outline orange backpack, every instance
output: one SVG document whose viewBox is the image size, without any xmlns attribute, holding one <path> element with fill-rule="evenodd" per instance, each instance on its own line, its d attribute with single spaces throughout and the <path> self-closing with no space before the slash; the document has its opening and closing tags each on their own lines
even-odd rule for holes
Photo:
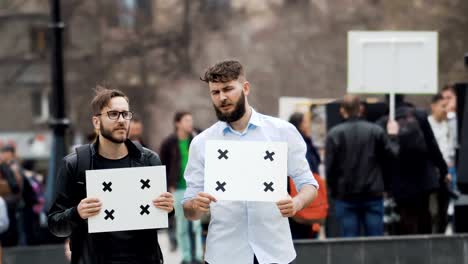
<svg viewBox="0 0 468 264">
<path fill-rule="evenodd" d="M 318 194 L 314 201 L 306 207 L 297 213 L 293 218 L 297 223 L 307 224 L 322 223 L 325 219 L 327 217 L 329 204 L 328 203 L 327 190 L 325 182 L 318 174 L 312 173 L 313 176 L 318 183 L 319 187 Z M 297 196 L 297 190 L 292 179 L 289 176 L 290 192 L 291 197 Z"/>
</svg>

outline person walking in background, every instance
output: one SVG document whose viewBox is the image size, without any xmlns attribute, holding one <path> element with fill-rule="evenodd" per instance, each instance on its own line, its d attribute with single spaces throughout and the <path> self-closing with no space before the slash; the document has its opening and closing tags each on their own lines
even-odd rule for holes
<svg viewBox="0 0 468 264">
<path fill-rule="evenodd" d="M 306 117 L 306 115 L 302 113 L 297 112 L 290 115 L 289 122 L 294 125 L 301 135 L 305 142 L 307 147 L 306 156 L 311 171 L 318 174 L 319 172 L 319 166 L 321 162 L 321 159 L 319 154 L 313 143 L 313 141 L 310 135 L 311 131 L 311 126 L 310 119 Z"/>
<path fill-rule="evenodd" d="M 432 233 L 432 222 L 429 205 L 430 205 L 430 194 L 439 188 L 439 183 L 443 181 L 449 177 L 446 163 L 440 151 L 429 123 L 426 111 L 416 108 L 410 103 L 405 101 L 403 95 L 397 95 L 395 98 L 395 118 L 400 127 L 398 135 L 398 140 L 400 148 L 398 159 L 394 160 L 386 170 L 391 176 L 391 193 L 397 205 L 396 210 L 400 216 L 400 220 L 397 227 L 397 233 L 401 235 L 414 234 L 428 234 Z M 377 121 L 382 128 L 387 123 L 388 115 Z"/>
<path fill-rule="evenodd" d="M 135 141 L 139 143 L 144 147 L 148 147 L 147 146 L 144 142 L 143 137 L 144 126 L 142 121 L 141 119 L 137 117 L 133 117 L 130 123 L 128 138 L 133 141 Z"/>
<path fill-rule="evenodd" d="M 433 97 L 431 105 L 431 114 L 428 118 L 428 120 L 442 155 L 449 168 L 454 165 L 455 155 L 455 148 L 453 144 L 454 142 L 455 131 L 451 131 L 447 116 L 447 107 L 448 101 L 444 99 L 441 92 Z M 433 204 L 435 208 L 434 211 L 433 232 L 438 233 L 444 233 L 448 223 L 448 210 L 450 199 L 450 187 L 451 176 L 450 173 L 447 179 L 441 178 L 440 187 L 437 192 L 435 192 L 433 197 L 435 198 Z"/>
<path fill-rule="evenodd" d="M 383 197 L 385 190 L 385 181 L 383 173 L 384 164 L 398 155 L 398 145 L 396 136 L 400 126 L 394 121 L 389 121 L 387 125 L 388 137 L 385 131 L 378 125 L 360 119 L 361 105 L 358 96 L 346 95 L 343 100 L 339 111 L 346 121 L 334 127 L 329 131 L 326 141 L 325 160 L 327 181 L 331 195 L 335 200 L 335 207 L 337 219 L 340 224 L 343 237 L 353 237 L 360 236 L 362 226 L 364 230 L 362 234 L 366 236 L 380 236 L 384 234 L 384 227 L 383 218 L 384 214 Z"/>
<path fill-rule="evenodd" d="M 303 138 L 307 148 L 306 156 L 311 172 L 311 176 L 316 180 L 319 185 L 319 188 L 317 198 L 306 208 L 297 213 L 295 216 L 289 218 L 289 222 L 293 239 L 310 239 L 317 238 L 319 233 L 321 224 L 323 223 L 327 215 L 328 203 L 326 188 L 324 180 L 319 176 L 319 167 L 321 160 L 319 153 L 313 143 L 310 133 L 311 124 L 310 119 L 305 113 L 295 112 L 289 118 L 289 122 L 294 125 Z M 297 191 L 291 178 L 288 178 L 288 191 L 293 198 Z"/>
<path fill-rule="evenodd" d="M 447 115 L 447 120 L 451 133 L 452 141 L 451 145 L 454 147 L 455 156 L 458 148 L 458 129 L 457 106 L 457 97 L 454 86 L 450 84 L 447 84 L 442 88 L 441 93 L 443 98 L 447 103 L 446 107 Z M 452 188 L 456 193 L 458 189 L 457 187 L 456 170 L 456 159 L 452 159 L 454 161 L 448 164 L 448 169 L 451 176 Z"/>
<path fill-rule="evenodd" d="M 5 145 L 0 150 L 0 195 L 6 202 L 9 220 L 9 225 L 8 230 L 1 234 L 1 242 L 4 247 L 14 246 L 18 245 L 19 240 L 18 223 L 17 211 L 21 202 L 22 186 L 23 181 L 20 173 L 18 164 L 14 160 L 14 155 L 10 154 L 14 151 L 14 147 L 10 145 Z"/>
<path fill-rule="evenodd" d="M 186 189 L 186 182 L 184 178 L 184 172 L 187 164 L 189 153 L 189 147 L 193 137 L 193 120 L 192 115 L 188 112 L 177 112 L 174 117 L 174 121 L 175 132 L 168 136 L 162 143 L 160 153 L 162 164 L 166 166 L 169 191 L 174 194 L 175 202 L 175 208 L 176 230 L 178 246 L 182 252 L 182 264 L 189 264 L 193 262 L 198 263 L 202 263 L 203 259 L 203 253 L 201 224 L 199 220 L 189 222 L 185 217 L 182 205 L 183 196 Z M 194 249 L 192 246 L 191 240 L 194 242 Z M 193 250 L 195 254 L 194 259 L 192 255 Z"/>
<path fill-rule="evenodd" d="M 6 204 L 4 199 L 0 196 L 0 235 L 6 231 L 7 229 L 8 231 L 9 224 L 9 220 L 7 208 Z M 2 244 L 0 240 L 0 264 L 2 264 L 3 254 Z"/>
</svg>

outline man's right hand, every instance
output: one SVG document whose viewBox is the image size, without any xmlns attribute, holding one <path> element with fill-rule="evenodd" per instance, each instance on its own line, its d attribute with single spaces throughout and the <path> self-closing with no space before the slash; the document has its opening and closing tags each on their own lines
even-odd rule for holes
<svg viewBox="0 0 468 264">
<path fill-rule="evenodd" d="M 101 203 L 99 199 L 95 198 L 86 198 L 82 200 L 81 201 L 77 208 L 79 214 L 82 219 L 88 219 L 88 218 L 96 215 L 100 212 L 102 204 Z"/>
<path fill-rule="evenodd" d="M 192 200 L 192 208 L 196 210 L 204 213 L 209 212 L 211 202 L 217 202 L 217 199 L 211 195 L 207 193 L 201 192 L 199 192 L 197 196 L 193 199 Z"/>
<path fill-rule="evenodd" d="M 399 131 L 399 125 L 397 121 L 393 120 L 389 120 L 387 124 L 387 133 L 394 136 L 398 135 Z"/>
</svg>

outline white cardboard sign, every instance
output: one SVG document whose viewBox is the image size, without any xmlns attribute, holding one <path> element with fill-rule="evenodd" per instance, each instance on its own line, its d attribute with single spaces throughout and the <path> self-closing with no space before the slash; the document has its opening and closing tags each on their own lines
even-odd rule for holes
<svg viewBox="0 0 468 264">
<path fill-rule="evenodd" d="M 152 200 L 156 198 L 166 191 L 166 171 L 165 166 L 152 166 L 148 167 L 141 167 L 116 169 L 86 170 L 86 179 L 87 197 L 97 197 L 102 203 L 102 208 L 99 214 L 88 219 L 89 233 L 162 228 L 168 228 L 168 213 L 154 206 Z"/>
<path fill-rule="evenodd" d="M 437 32 L 413 32 L 391 31 L 372 32 L 360 31 L 349 31 L 348 36 L 348 93 L 388 93 L 411 94 L 433 94 L 437 92 L 438 78 L 438 45 L 437 41 L 438 37 Z"/>
<path fill-rule="evenodd" d="M 205 153 L 205 173 L 204 190 L 219 200 L 252 201 L 264 201 L 275 202 L 287 198 L 287 142 L 229 141 L 212 140 L 206 142 Z"/>
</svg>

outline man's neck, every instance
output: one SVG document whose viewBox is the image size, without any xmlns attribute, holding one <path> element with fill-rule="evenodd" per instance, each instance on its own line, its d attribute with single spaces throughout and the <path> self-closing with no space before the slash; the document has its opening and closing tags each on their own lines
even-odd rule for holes
<svg viewBox="0 0 468 264">
<path fill-rule="evenodd" d="M 241 132 L 243 132 L 247 126 L 252 114 L 252 110 L 251 107 L 247 106 L 247 108 L 245 114 L 238 120 L 234 122 L 228 124 L 236 131 Z"/>
<path fill-rule="evenodd" d="M 116 143 L 112 142 L 105 138 L 101 136 L 100 135 L 98 145 L 99 143 L 98 153 L 103 157 L 109 159 L 120 159 L 128 155 L 128 151 L 127 146 L 123 143 Z"/>
<path fill-rule="evenodd" d="M 438 123 L 441 123 L 446 120 L 446 119 L 442 117 L 438 117 L 434 115 L 432 115 L 432 117 L 434 120 L 435 121 Z"/>
<path fill-rule="evenodd" d="M 189 134 L 184 131 L 180 130 L 177 130 L 176 133 L 178 139 L 180 140 L 184 140 L 188 138 L 189 136 Z"/>
</svg>

